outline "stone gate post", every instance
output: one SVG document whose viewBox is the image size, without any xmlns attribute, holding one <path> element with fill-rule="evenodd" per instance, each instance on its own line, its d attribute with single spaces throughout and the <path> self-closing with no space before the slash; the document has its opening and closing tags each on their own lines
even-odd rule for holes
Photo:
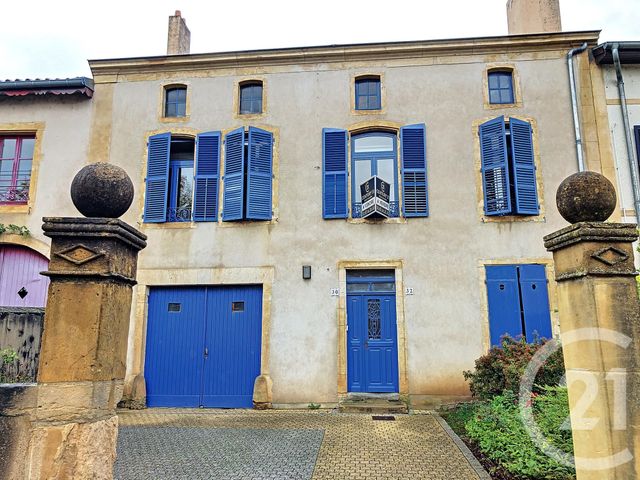
<svg viewBox="0 0 640 480">
<path fill-rule="evenodd" d="M 553 253 L 558 291 L 560 324 L 570 405 L 575 459 L 578 480 L 636 479 L 640 470 L 640 307 L 636 286 L 633 243 L 638 237 L 637 226 L 633 224 L 604 223 L 615 207 L 616 200 L 614 188 L 604 177 L 593 172 L 581 172 L 566 179 L 558 190 L 557 203 L 560 212 L 572 225 L 544 237 L 545 247 Z"/>
<path fill-rule="evenodd" d="M 13 478 L 43 479 L 48 478 L 111 479 L 115 459 L 118 423 L 116 406 L 122 395 L 126 358 L 132 290 L 135 281 L 138 252 L 146 246 L 144 235 L 117 218 L 127 210 L 133 198 L 133 185 L 124 170 L 109 164 L 92 164 L 80 171 L 72 185 L 72 198 L 77 208 L 90 218 L 44 218 L 43 231 L 52 241 L 49 270 L 43 273 L 51 278 L 46 311 L 37 387 L 14 390 L 11 398 L 0 395 L 0 415 L 11 415 L 21 420 L 13 423 L 11 434 L 18 444 L 8 447 L 6 452 L 13 460 L 5 465 Z"/>
</svg>

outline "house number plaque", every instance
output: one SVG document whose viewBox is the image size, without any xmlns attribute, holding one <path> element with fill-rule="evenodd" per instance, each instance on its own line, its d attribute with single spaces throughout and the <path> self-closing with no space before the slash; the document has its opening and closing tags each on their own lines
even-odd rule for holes
<svg viewBox="0 0 640 480">
<path fill-rule="evenodd" d="M 414 295 L 414 288 L 412 287 L 406 287 L 405 290 L 405 295 Z"/>
</svg>

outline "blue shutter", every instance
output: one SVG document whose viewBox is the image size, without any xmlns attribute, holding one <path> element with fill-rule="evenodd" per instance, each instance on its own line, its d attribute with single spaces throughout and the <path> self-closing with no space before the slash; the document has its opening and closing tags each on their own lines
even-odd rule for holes
<svg viewBox="0 0 640 480">
<path fill-rule="evenodd" d="M 528 342 L 532 342 L 537 338 L 552 338 L 552 333 L 547 282 L 544 265 L 532 264 L 530 265 L 520 265 L 520 288 L 524 315 L 525 333 Z"/>
<path fill-rule="evenodd" d="M 517 267 L 513 265 L 501 265 L 497 266 L 486 266 L 486 280 L 489 316 L 490 337 L 492 346 L 501 346 L 501 336 L 507 334 L 514 338 L 522 334 L 522 327 L 520 307 L 520 300 Z"/>
<path fill-rule="evenodd" d="M 220 158 L 220 144 L 221 136 L 220 132 L 207 132 L 198 135 L 196 142 L 196 165 L 195 176 L 193 217 L 194 221 L 217 221 L 219 160 Z"/>
<path fill-rule="evenodd" d="M 225 157 L 223 213 L 222 220 L 227 221 L 239 220 L 243 219 L 244 189 L 245 156 L 244 143 L 244 128 L 240 128 L 228 133 L 225 137 Z"/>
<path fill-rule="evenodd" d="M 479 130 L 481 153 L 481 167 L 484 197 L 484 210 L 486 215 L 506 215 L 512 213 L 511 204 L 511 197 L 509 181 L 509 168 L 507 158 L 505 122 L 502 116 L 480 125 Z"/>
<path fill-rule="evenodd" d="M 426 128 L 424 124 L 417 124 L 402 127 L 400 131 L 402 162 L 403 213 L 405 217 L 424 217 L 428 216 L 428 196 L 426 166 Z"/>
<path fill-rule="evenodd" d="M 169 168 L 169 162 L 171 138 L 170 132 L 149 137 L 148 142 L 148 158 L 147 165 L 144 214 L 143 218 L 145 223 L 157 223 L 166 222 L 167 214 L 167 203 Z"/>
<path fill-rule="evenodd" d="M 323 128 L 323 218 L 327 219 L 336 218 L 347 218 L 347 134 L 346 130 Z"/>
<path fill-rule="evenodd" d="M 273 150 L 273 134 L 270 132 L 253 127 L 249 127 L 248 154 L 247 189 L 246 219 L 269 220 L 272 218 L 272 172 Z"/>
<path fill-rule="evenodd" d="M 515 213 L 525 215 L 537 215 L 539 212 L 539 207 L 536 182 L 536 171 L 532 139 L 532 129 L 530 123 L 513 118 L 509 121 L 512 152 L 512 168 L 515 190 Z"/>
</svg>

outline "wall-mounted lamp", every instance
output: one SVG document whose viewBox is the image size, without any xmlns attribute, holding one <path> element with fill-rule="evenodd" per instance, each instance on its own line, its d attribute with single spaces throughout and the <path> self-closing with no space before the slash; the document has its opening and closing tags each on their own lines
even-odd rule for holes
<svg viewBox="0 0 640 480">
<path fill-rule="evenodd" d="M 311 266 L 309 265 L 303 265 L 302 268 L 302 278 L 306 280 L 311 279 Z"/>
</svg>

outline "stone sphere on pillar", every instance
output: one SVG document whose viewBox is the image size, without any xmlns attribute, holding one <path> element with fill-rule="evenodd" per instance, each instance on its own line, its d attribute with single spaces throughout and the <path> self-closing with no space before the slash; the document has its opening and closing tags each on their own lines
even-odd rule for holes
<svg viewBox="0 0 640 480">
<path fill-rule="evenodd" d="M 616 194 L 614 186 L 607 178 L 597 172 L 589 171 L 583 171 L 567 177 L 560 185 L 557 191 L 556 198 L 557 208 L 564 219 L 571 223 L 586 222 L 605 222 L 615 210 L 616 202 Z"/>
<path fill-rule="evenodd" d="M 74 178 L 71 185 L 71 200 L 80 213 L 86 217 L 95 217 L 118 218 L 126 212 L 133 201 L 134 191 L 133 183 L 124 169 L 113 164 L 98 162 L 83 167 Z"/>
</svg>

